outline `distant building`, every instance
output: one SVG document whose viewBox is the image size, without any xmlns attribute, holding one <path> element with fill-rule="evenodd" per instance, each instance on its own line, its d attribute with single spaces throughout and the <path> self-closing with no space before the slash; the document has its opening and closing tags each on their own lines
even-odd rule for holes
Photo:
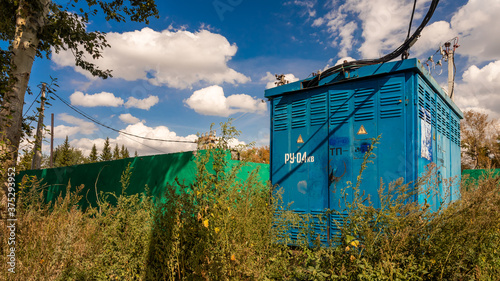
<svg viewBox="0 0 500 281">
<path fill-rule="evenodd" d="M 217 137 L 216 139 L 215 135 L 215 131 L 210 131 L 210 133 L 202 134 L 201 135 L 198 139 L 197 142 L 197 149 L 199 150 L 203 150 L 213 148 L 216 146 Z"/>
</svg>

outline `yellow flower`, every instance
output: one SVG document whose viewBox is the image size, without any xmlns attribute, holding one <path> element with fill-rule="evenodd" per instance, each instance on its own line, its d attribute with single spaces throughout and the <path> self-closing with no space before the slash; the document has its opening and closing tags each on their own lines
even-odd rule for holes
<svg viewBox="0 0 500 281">
<path fill-rule="evenodd" d="M 231 260 L 234 261 L 236 260 L 236 258 L 234 254 L 231 255 Z"/>
<path fill-rule="evenodd" d="M 216 233 L 217 233 L 221 230 L 217 227 L 214 228 L 216 229 L 214 229 Z"/>
<path fill-rule="evenodd" d="M 356 247 L 360 246 L 359 245 L 359 241 L 357 240 L 353 240 L 350 242 L 351 246 Z"/>
<path fill-rule="evenodd" d="M 207 228 L 209 227 L 209 221 L 210 220 L 206 219 L 203 221 L 203 225 Z"/>
<path fill-rule="evenodd" d="M 351 262 L 352 260 L 353 262 L 356 258 L 352 255 L 350 257 Z"/>
</svg>

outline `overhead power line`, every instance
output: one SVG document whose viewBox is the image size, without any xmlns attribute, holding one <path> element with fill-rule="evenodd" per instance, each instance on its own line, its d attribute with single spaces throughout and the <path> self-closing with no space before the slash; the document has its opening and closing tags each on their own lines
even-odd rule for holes
<svg viewBox="0 0 500 281">
<path fill-rule="evenodd" d="M 410 21 L 407 35 L 406 40 L 410 37 L 411 32 L 411 28 L 415 12 L 417 0 L 414 0 L 414 1 L 411 17 Z"/>
<path fill-rule="evenodd" d="M 41 90 L 40 92 L 35 98 L 32 102 L 30 106 L 28 108 L 23 115 L 23 119 L 26 116 L 31 108 L 38 99 L 40 96 L 42 92 Z"/>
<path fill-rule="evenodd" d="M 120 130 L 113 128 L 102 123 L 96 119 L 77 108 L 71 105 L 70 103 L 59 96 L 57 94 L 53 93 L 54 97 L 55 96 L 62 102 L 76 112 L 92 122 L 108 129 L 119 133 L 122 134 L 142 139 L 147 140 L 166 142 L 183 143 L 196 143 L 196 141 L 174 140 L 161 139 L 155 138 L 145 137 L 133 134 Z"/>
<path fill-rule="evenodd" d="M 47 94 L 49 94 L 53 92 L 52 89 L 53 86 L 57 86 L 57 84 L 53 83 L 58 80 L 56 79 L 52 79 L 52 77 L 51 76 L 52 81 L 50 84 L 44 83 L 43 82 L 39 85 L 37 86 L 40 88 L 40 92 L 39 93 L 34 99 L 28 108 L 23 115 L 23 119 L 27 114 L 34 104 L 38 99 L 42 93 L 44 87 L 46 87 L 47 91 Z"/>
<path fill-rule="evenodd" d="M 152 146 L 146 145 L 146 144 L 139 141 L 128 136 L 124 135 L 124 137 L 132 141 L 140 144 L 144 146 L 152 149 L 164 154 L 167 154 L 168 152 L 158 149 Z"/>
<path fill-rule="evenodd" d="M 377 59 L 366 59 L 348 62 L 331 67 L 326 70 L 315 76 L 311 79 L 303 82 L 303 88 L 308 88 L 318 86 L 321 79 L 325 78 L 334 74 L 335 73 L 346 70 L 351 68 L 355 68 L 367 65 L 370 65 L 388 62 L 398 57 L 407 52 L 408 49 L 413 46 L 418 39 L 422 31 L 430 20 L 437 7 L 439 0 L 432 0 L 429 8 L 427 13 L 418 27 L 413 34 L 413 35 L 406 39 L 402 45 L 392 52 L 384 56 Z M 414 6 L 417 4 L 414 2 Z"/>
</svg>

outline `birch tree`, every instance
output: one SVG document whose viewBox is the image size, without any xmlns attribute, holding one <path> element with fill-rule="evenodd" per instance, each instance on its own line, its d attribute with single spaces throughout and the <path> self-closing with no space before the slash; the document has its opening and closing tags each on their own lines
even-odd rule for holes
<svg viewBox="0 0 500 281">
<path fill-rule="evenodd" d="M 132 21 L 148 23 L 148 19 L 153 16 L 158 17 L 158 12 L 154 0 L 81 0 L 56 1 L 46 0 L 0 0 L 0 39 L 9 43 L 8 49 L 0 49 L 0 154 L 2 166 L 0 170 L 3 190 L 6 191 L 5 178 L 5 173 L 8 167 L 15 167 L 21 135 L 23 105 L 33 63 L 36 57 L 50 59 L 52 51 L 71 50 L 74 55 L 76 65 L 96 76 L 104 79 L 111 76 L 111 70 L 100 69 L 93 63 L 86 61 L 86 57 L 97 59 L 101 57 L 103 49 L 109 47 L 106 41 L 106 34 L 98 31 L 88 31 L 86 27 L 90 20 L 103 15 L 106 21 L 124 22 L 127 18 Z"/>
<path fill-rule="evenodd" d="M 498 124 L 497 120 L 490 118 L 487 114 L 470 110 L 464 112 L 464 118 L 461 123 L 461 136 L 462 158 L 462 169 L 473 169 L 498 168 L 498 164 L 500 163 L 500 153 L 498 140 L 499 136 L 497 128 Z"/>
</svg>

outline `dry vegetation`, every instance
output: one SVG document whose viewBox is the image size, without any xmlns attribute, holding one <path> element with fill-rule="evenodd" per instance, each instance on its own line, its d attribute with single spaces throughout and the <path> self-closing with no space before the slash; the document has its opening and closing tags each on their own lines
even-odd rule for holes
<svg viewBox="0 0 500 281">
<path fill-rule="evenodd" d="M 500 190 L 496 179 L 487 177 L 477 183 L 461 184 L 461 199 L 441 208 L 438 212 L 431 212 L 428 205 L 407 204 L 415 192 L 413 186 L 396 183 L 381 186 L 380 192 L 382 208 L 373 209 L 356 184 L 343 191 L 355 194 L 355 199 L 347 207 L 348 216 L 341 236 L 330 245 L 319 246 L 310 238 L 312 217 L 299 217 L 280 206 L 280 191 L 273 192 L 254 175 L 242 183 L 235 176 L 239 167 L 228 168 L 224 159 L 224 138 L 217 147 L 204 154 L 198 152 L 197 179 L 191 186 L 173 182 L 161 200 L 155 202 L 147 195 L 126 195 L 128 180 L 133 172 L 127 168 L 122 177 L 123 190 L 116 205 L 107 204 L 105 198 L 99 208 L 81 211 L 78 207 L 79 194 L 71 193 L 51 204 L 43 203 L 40 195 L 41 189 L 36 180 L 25 183 L 18 213 L 17 251 L 18 263 L 15 274 L 4 275 L 10 280 L 336 280 L 496 280 L 500 274 Z M 303 239 L 294 247 L 283 245 L 290 242 L 288 235 L 290 227 L 303 225 Z M 6 274 L 6 227 L 1 225 L 1 274 Z M 433 170 L 429 168 L 429 172 L 416 186 L 433 183 Z M 232 127 L 223 127 L 225 139 L 233 137 L 236 132 Z M 213 165 L 208 165 L 211 156 L 215 160 Z"/>
</svg>

